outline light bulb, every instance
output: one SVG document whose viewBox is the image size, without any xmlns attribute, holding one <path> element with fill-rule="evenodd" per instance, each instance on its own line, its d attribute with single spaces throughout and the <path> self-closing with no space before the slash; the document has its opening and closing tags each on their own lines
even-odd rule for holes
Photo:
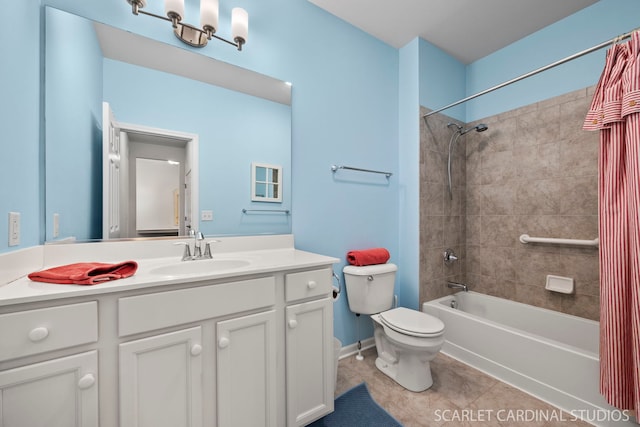
<svg viewBox="0 0 640 427">
<path fill-rule="evenodd" d="M 165 0 L 165 13 L 169 18 L 174 19 L 179 22 L 183 19 L 184 15 L 184 0 Z"/>
<path fill-rule="evenodd" d="M 245 9 L 239 8 L 232 8 L 232 36 L 234 40 L 240 44 L 246 43 L 248 36 L 248 14 Z"/>
<path fill-rule="evenodd" d="M 200 0 L 200 5 L 201 27 L 205 30 L 211 29 L 211 33 L 215 33 L 218 27 L 219 13 L 218 11 L 219 7 L 219 0 Z"/>
</svg>

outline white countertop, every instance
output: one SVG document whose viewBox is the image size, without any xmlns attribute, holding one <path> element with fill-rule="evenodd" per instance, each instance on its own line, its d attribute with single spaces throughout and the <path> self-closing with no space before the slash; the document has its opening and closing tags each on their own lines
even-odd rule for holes
<svg viewBox="0 0 640 427">
<path fill-rule="evenodd" d="M 182 261 L 180 256 L 148 258 L 118 258 L 119 262 L 131 259 L 138 263 L 138 270 L 134 276 L 93 285 L 65 285 L 30 281 L 26 275 L 0 287 L 0 306 L 64 298 L 79 297 L 154 287 L 156 288 L 173 284 L 201 282 L 227 278 L 233 280 L 241 276 L 271 273 L 279 271 L 323 266 L 340 262 L 337 258 L 311 253 L 282 245 L 267 249 L 258 244 L 259 250 L 242 250 L 214 253 L 213 260 L 248 260 L 248 265 L 225 270 L 203 271 L 188 275 L 174 275 L 154 274 L 153 269 L 171 264 L 189 263 L 194 265 L 209 262 L 206 260 Z M 113 260 L 95 259 L 85 260 L 68 258 L 66 263 L 95 261 L 108 262 Z M 58 258 L 56 265 L 63 265 Z M 46 265 L 42 267 L 51 267 L 55 265 Z"/>
</svg>

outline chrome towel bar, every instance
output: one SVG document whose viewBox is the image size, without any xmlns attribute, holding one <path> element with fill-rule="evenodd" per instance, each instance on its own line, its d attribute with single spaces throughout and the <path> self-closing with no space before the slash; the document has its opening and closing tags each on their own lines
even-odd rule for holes
<svg viewBox="0 0 640 427">
<path fill-rule="evenodd" d="M 599 247 L 599 238 L 591 240 L 566 239 L 560 238 L 551 238 L 531 237 L 527 234 L 523 234 L 519 237 L 519 241 L 524 244 L 529 243 L 543 243 L 552 244 L 567 245 L 584 246 Z"/>
<path fill-rule="evenodd" d="M 381 174 L 385 175 L 386 178 L 388 178 L 394 174 L 391 172 L 373 170 L 354 167 L 348 166 L 341 166 L 333 165 L 332 164 L 331 169 L 334 173 L 338 170 L 340 169 L 357 171 L 370 173 Z"/>
<path fill-rule="evenodd" d="M 250 209 L 242 208 L 242 213 L 246 214 L 251 212 L 270 213 L 283 213 L 287 215 L 291 214 L 290 213 L 290 210 L 286 209 Z"/>
</svg>

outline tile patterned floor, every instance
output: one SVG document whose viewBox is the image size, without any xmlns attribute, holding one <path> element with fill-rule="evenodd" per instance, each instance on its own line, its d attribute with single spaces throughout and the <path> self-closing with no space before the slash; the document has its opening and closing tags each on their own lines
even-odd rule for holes
<svg viewBox="0 0 640 427">
<path fill-rule="evenodd" d="M 514 426 L 539 427 L 564 426 L 588 427 L 590 424 L 574 419 L 571 415 L 466 365 L 442 354 L 438 355 L 431 364 L 434 383 L 430 389 L 420 393 L 414 393 L 403 388 L 381 372 L 375 367 L 376 349 L 372 348 L 363 351 L 364 361 L 357 361 L 354 356 L 342 359 L 339 363 L 336 396 L 362 382 L 366 382 L 374 399 L 406 427 L 499 427 Z"/>
</svg>

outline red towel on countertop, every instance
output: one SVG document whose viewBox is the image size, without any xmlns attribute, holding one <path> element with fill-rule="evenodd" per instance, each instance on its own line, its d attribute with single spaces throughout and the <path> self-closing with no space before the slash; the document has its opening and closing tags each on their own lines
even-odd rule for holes
<svg viewBox="0 0 640 427">
<path fill-rule="evenodd" d="M 362 266 L 378 264 L 384 264 L 390 259 L 390 255 L 387 249 L 383 248 L 372 248 L 370 249 L 349 251 L 347 254 L 347 261 L 351 264 L 357 266 Z"/>
<path fill-rule="evenodd" d="M 135 261 L 126 261 L 116 264 L 100 263 L 96 262 L 86 263 L 77 263 L 55 267 L 31 273 L 27 277 L 34 281 L 61 284 L 93 285 L 99 283 L 129 277 L 136 273 L 138 265 Z"/>
</svg>

